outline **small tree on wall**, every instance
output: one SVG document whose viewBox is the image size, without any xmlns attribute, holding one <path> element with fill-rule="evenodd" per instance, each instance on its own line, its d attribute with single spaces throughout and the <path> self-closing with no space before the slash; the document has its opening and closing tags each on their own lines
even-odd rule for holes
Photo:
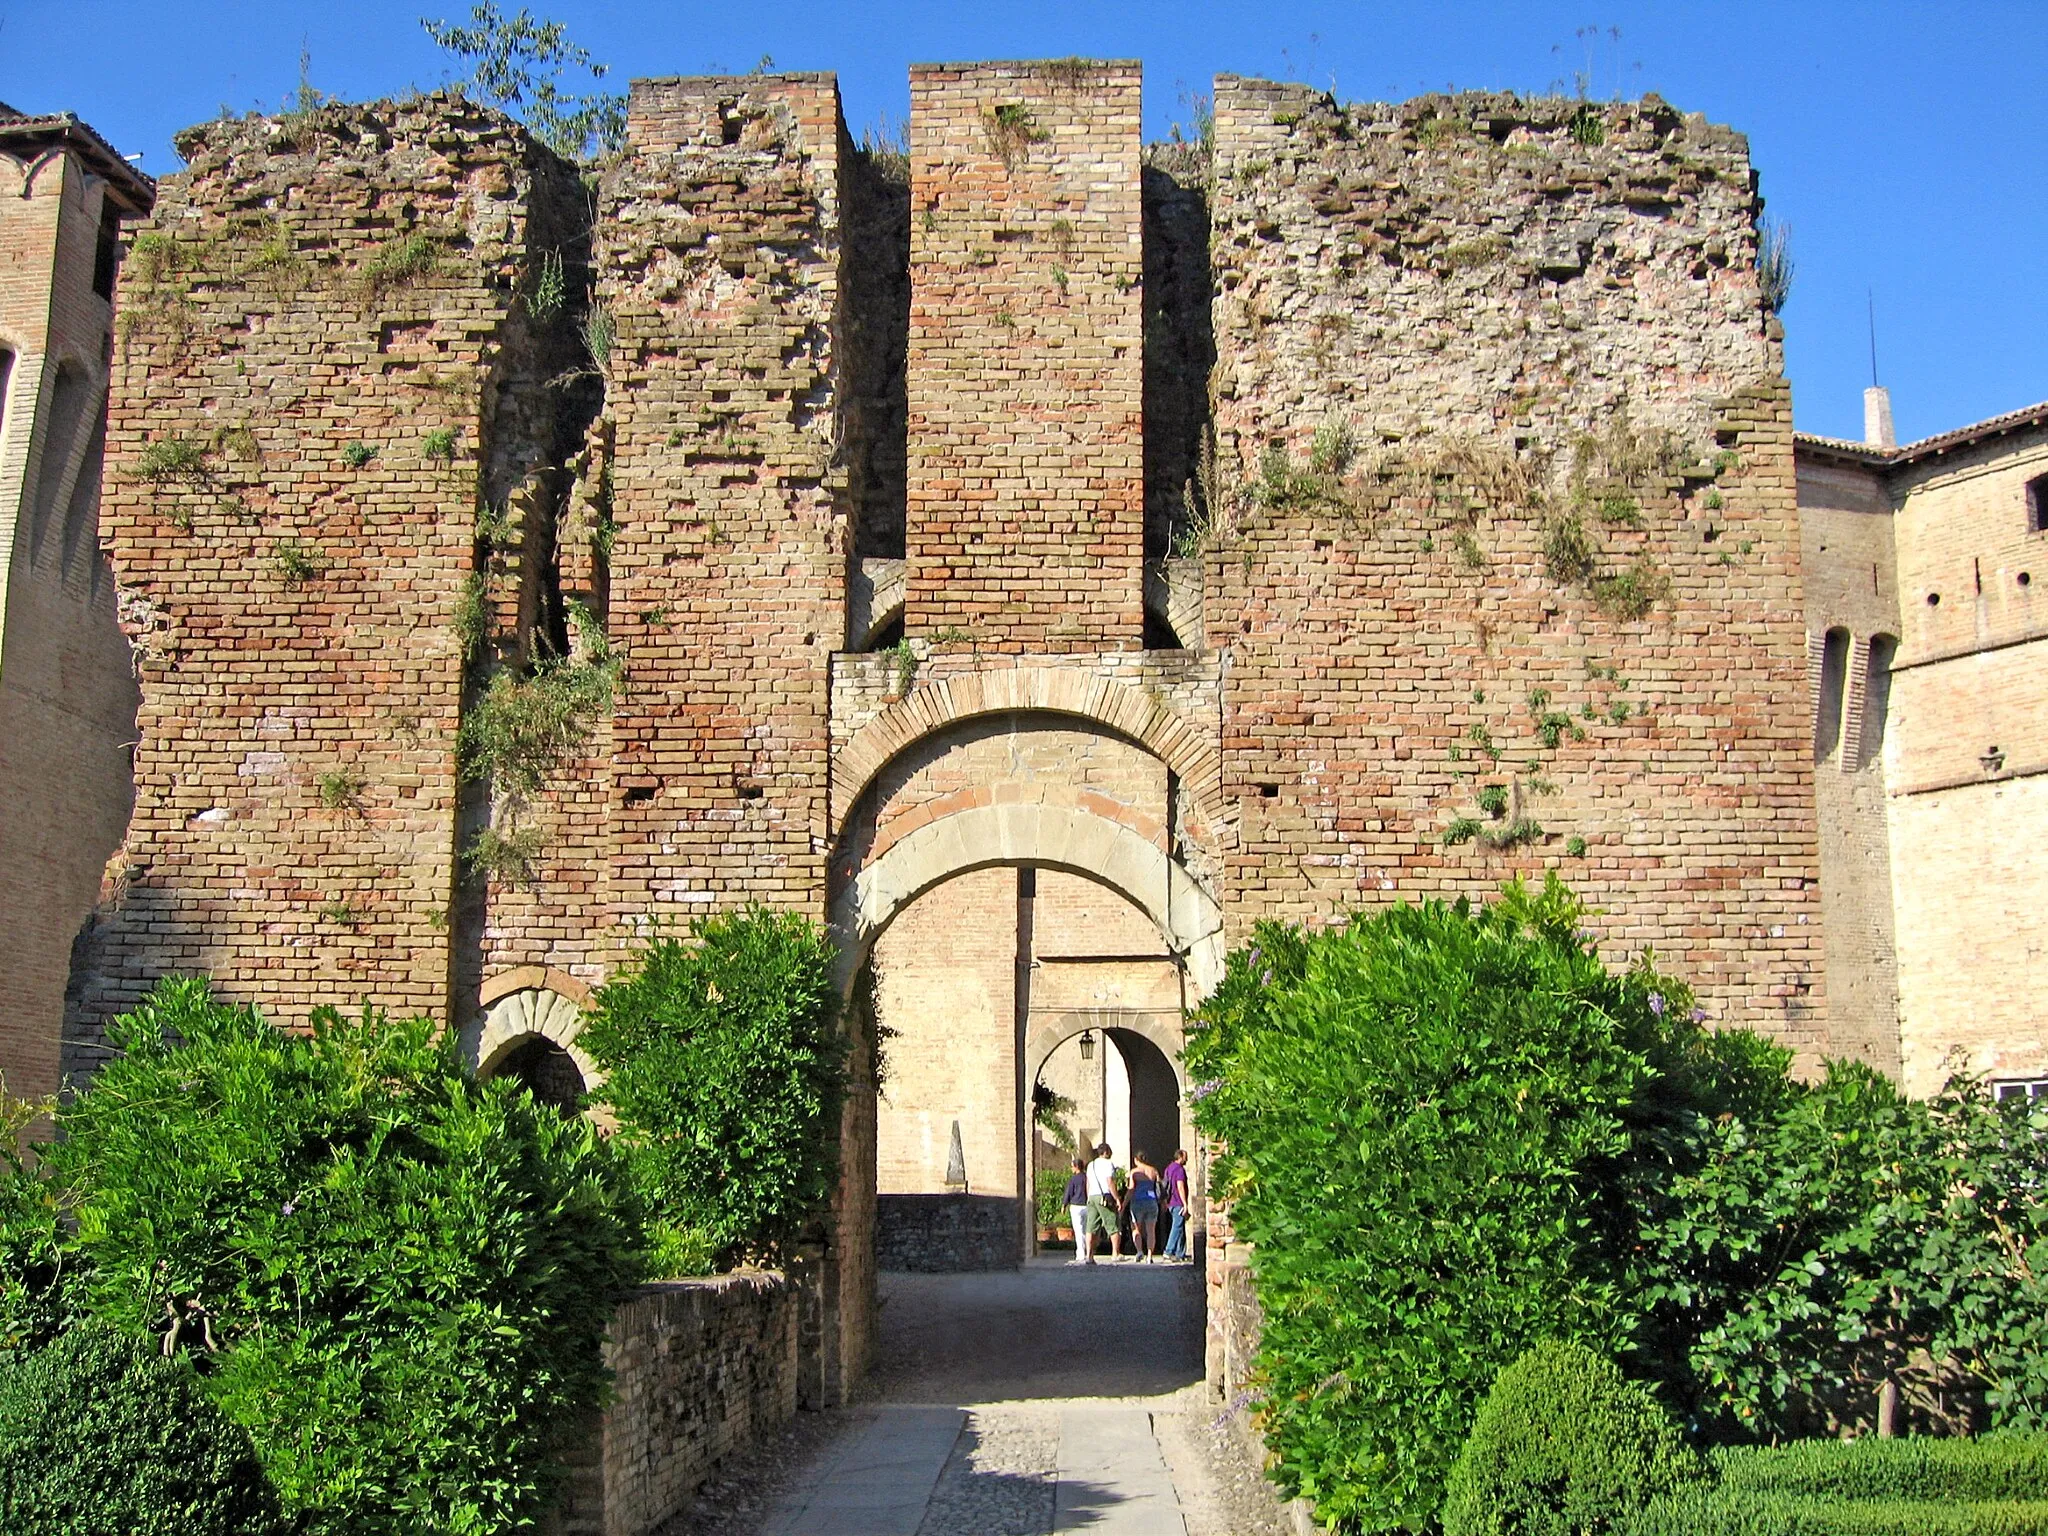
<svg viewBox="0 0 2048 1536">
<path fill-rule="evenodd" d="M 594 993 L 579 1040 L 607 1076 L 594 1100 L 613 1110 L 632 1174 L 658 1222 L 660 1258 L 673 1271 L 749 1257 L 775 1258 L 832 1198 L 838 1175 L 839 1114 L 847 1092 L 847 1042 L 840 1027 L 831 942 L 816 925 L 799 916 L 755 906 L 706 921 L 689 940 L 657 937 L 620 977 Z"/>
</svg>

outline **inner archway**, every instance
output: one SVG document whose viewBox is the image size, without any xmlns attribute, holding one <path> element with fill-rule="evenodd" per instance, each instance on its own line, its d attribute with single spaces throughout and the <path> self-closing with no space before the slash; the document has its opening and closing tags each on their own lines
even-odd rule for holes
<svg viewBox="0 0 2048 1536">
<path fill-rule="evenodd" d="M 1119 1162 L 1128 1163 L 1133 1135 L 1149 1136 L 1143 1149 L 1162 1162 L 1181 1143 L 1180 1088 L 1175 1066 L 1187 987 L 1182 961 L 1147 910 L 1102 882 L 1072 872 L 1026 864 L 987 867 L 948 877 L 903 904 L 871 948 L 876 1020 L 887 1066 L 876 1109 L 877 1246 L 885 1268 L 936 1270 L 1008 1267 L 1026 1256 L 1034 1239 L 1036 1182 L 1043 1173 L 1063 1174 L 1069 1146 L 1048 1142 L 1046 1120 L 1034 1112 L 1033 1088 L 1045 1080 L 1093 1107 L 1061 1121 L 1060 1143 L 1111 1139 Z"/>
</svg>

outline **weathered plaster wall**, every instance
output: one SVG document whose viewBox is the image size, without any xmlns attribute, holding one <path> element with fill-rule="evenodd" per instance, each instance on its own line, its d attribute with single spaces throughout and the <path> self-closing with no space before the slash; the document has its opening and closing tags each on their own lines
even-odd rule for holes
<svg viewBox="0 0 2048 1536">
<path fill-rule="evenodd" d="M 1139 646 L 1142 638 L 1143 481 L 1141 71 L 1136 63 L 917 65 L 911 72 L 912 229 L 908 399 L 909 417 L 907 634 L 926 638 L 957 630 L 998 649 L 1059 651 Z"/>
<path fill-rule="evenodd" d="M 129 748 L 134 738 L 136 692 L 98 533 L 102 437 L 113 308 L 94 285 L 101 228 L 120 212 L 105 183 L 71 153 L 17 158 L 0 142 L 0 529 L 0 931 L 6 934 L 6 965 L 0 968 L 0 1077 L 15 1097 L 40 1097 L 59 1087 L 61 1022 L 74 937 L 97 899 L 104 862 L 120 843 L 131 805 Z"/>
<path fill-rule="evenodd" d="M 1224 891 L 1235 931 L 1260 915 L 1319 917 L 1394 897 L 1487 893 L 1509 876 L 1558 867 L 1597 909 L 1601 949 L 1615 960 L 1651 944 L 1720 1021 L 1762 1027 L 1810 1055 L 1827 1046 L 1790 405 L 1753 272 L 1755 185 L 1742 138 L 1655 102 L 1605 108 L 1477 95 L 1340 109 L 1310 89 L 1222 78 L 1216 97 L 1216 429 L 1229 495 L 1214 509 L 1207 571 L 1209 643 L 1231 648 L 1223 712 L 1224 791 L 1243 811 Z M 1441 840 L 1461 817 L 1492 837 L 1522 819 L 1527 841 L 1499 851 Z M 1476 806 L 1489 783 L 1509 796 L 1498 820 Z M 1580 546 L 1560 562 L 1560 525 Z"/>
</svg>

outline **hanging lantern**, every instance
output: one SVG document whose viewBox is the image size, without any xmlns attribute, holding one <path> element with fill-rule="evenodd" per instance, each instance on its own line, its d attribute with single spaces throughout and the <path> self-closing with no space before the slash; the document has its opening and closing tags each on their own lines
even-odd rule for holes
<svg viewBox="0 0 2048 1536">
<path fill-rule="evenodd" d="M 1085 1062 L 1093 1061 L 1095 1051 L 1095 1039 L 1090 1031 L 1084 1030 L 1079 1039 L 1079 1044 L 1081 1059 Z"/>
</svg>

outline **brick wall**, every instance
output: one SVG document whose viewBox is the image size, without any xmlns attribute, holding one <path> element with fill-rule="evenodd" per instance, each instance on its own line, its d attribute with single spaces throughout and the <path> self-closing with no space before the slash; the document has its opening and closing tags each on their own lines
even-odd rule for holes
<svg viewBox="0 0 2048 1536">
<path fill-rule="evenodd" d="M 1893 508 L 1881 468 L 1854 457 L 1801 447 L 1797 474 L 1810 666 L 1821 668 L 1813 684 L 1816 799 L 1828 986 L 1829 1045 L 1836 1054 L 1857 1056 L 1896 1076 L 1900 1069 L 1898 987 L 1892 864 L 1882 743 L 1887 730 L 1889 687 L 1883 668 L 1898 644 L 1899 621 Z M 1844 630 L 1850 641 L 1831 654 L 1827 636 Z M 1827 676 L 1828 655 L 1839 654 L 1840 676 Z"/>
<path fill-rule="evenodd" d="M 1141 72 L 1137 63 L 919 65 L 912 69 L 911 312 L 908 363 L 907 633 L 928 637 L 956 629 L 998 648 L 1057 651 L 1139 646 L 1142 636 L 1143 481 Z"/>
<path fill-rule="evenodd" d="M 582 1455 L 572 1459 L 571 1481 L 549 1526 L 553 1536 L 647 1536 L 689 1508 L 696 1490 L 721 1462 L 773 1433 L 795 1414 L 798 1406 L 798 1302 L 784 1275 L 763 1273 L 650 1285 L 620 1307 L 607 1333 L 606 1358 L 614 1373 L 614 1394 Z"/>
<path fill-rule="evenodd" d="M 73 939 L 97 898 L 104 862 L 119 844 L 131 804 L 128 750 L 134 736 L 136 693 L 117 617 L 114 586 L 100 551 L 97 524 L 111 304 L 95 288 L 99 237 L 103 224 L 120 216 L 121 202 L 76 154 L 61 151 L 39 165 L 34 146 L 0 155 L 0 367 L 0 931 L 7 933 L 7 964 L 0 972 L 0 1076 L 13 1096 L 37 1098 L 59 1087 L 60 1031 Z"/>
<path fill-rule="evenodd" d="M 550 335 L 519 300 L 539 261 L 577 222 L 574 172 L 501 115 L 445 94 L 279 119 L 228 120 L 189 130 L 178 141 L 190 168 L 170 180 L 124 271 L 102 520 L 142 684 L 134 818 L 87 950 L 73 1017 L 85 1061 L 105 1020 L 165 972 L 208 972 L 222 990 L 296 1025 L 311 1004 L 370 996 L 390 1007 L 444 1015 L 448 1005 L 457 800 L 454 740 L 464 681 L 463 649 L 451 623 L 465 579 L 479 564 L 478 504 L 502 505 L 563 436 L 564 392 L 546 387 L 567 354 L 567 326 Z"/>
<path fill-rule="evenodd" d="M 833 330 L 840 314 L 844 132 L 830 75 L 635 82 L 631 99 L 628 155 L 606 175 L 600 206 L 598 295 L 618 327 L 606 390 L 614 448 L 610 623 L 631 680 L 614 713 L 610 749 L 616 794 L 608 829 L 612 905 L 621 915 L 695 917 L 752 899 L 823 915 L 828 656 L 842 643 L 848 522 L 839 440 L 839 366 Z"/>
<path fill-rule="evenodd" d="M 1602 914 L 1592 923 L 1610 960 L 1652 945 L 1719 1021 L 1762 1027 L 1810 1054 L 1825 1046 L 1819 899 L 1789 400 L 1753 273 L 1754 182 L 1741 138 L 1655 103 L 1595 109 L 1478 95 L 1339 109 L 1309 89 L 1221 78 L 1217 87 L 1215 229 L 1218 473 L 1232 482 L 1213 514 L 1207 572 L 1209 641 L 1232 649 L 1224 702 L 1224 792 L 1243 808 L 1225 899 L 1237 931 L 1261 914 L 1314 918 L 1396 897 L 1488 893 L 1508 876 L 1558 868 Z M 1575 520 L 1584 572 L 1553 575 L 1550 551 L 1563 519 Z M 1630 615 L 1612 578 L 1633 574 L 1648 611 Z M 1483 843 L 1520 819 L 1530 840 L 1496 851 Z M 1498 820 L 1477 806 L 1489 784 L 1509 797 Z M 1441 839 L 1462 817 L 1480 837 L 1449 847 Z"/>
</svg>

